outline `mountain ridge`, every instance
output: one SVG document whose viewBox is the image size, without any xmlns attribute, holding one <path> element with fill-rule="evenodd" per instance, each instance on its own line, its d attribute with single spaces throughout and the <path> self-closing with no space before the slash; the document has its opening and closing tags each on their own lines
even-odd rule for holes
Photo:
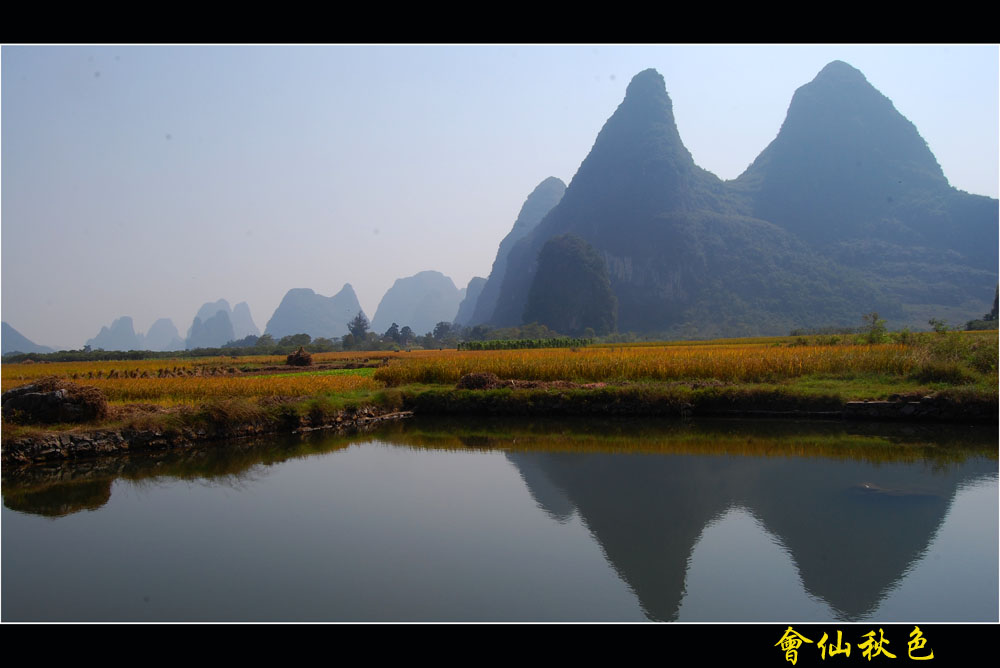
<svg viewBox="0 0 1000 668">
<path fill-rule="evenodd" d="M 548 239 L 565 234 L 577 235 L 603 256 L 619 308 L 619 328 L 677 336 L 693 334 L 722 336 L 784 333 L 793 327 L 856 324 L 862 313 L 877 311 L 901 321 L 916 286 L 947 282 L 957 292 L 992 294 L 996 281 L 996 201 L 954 192 L 916 128 L 854 68 L 836 60 L 796 91 L 782 130 L 740 177 L 727 183 L 696 165 L 679 137 L 662 76 L 649 69 L 639 73 L 628 86 L 624 100 L 608 119 L 559 203 L 510 251 L 505 277 L 490 324 L 508 326 L 522 324 L 541 248 Z M 845 262 L 836 252 L 843 245 L 880 239 L 887 240 L 897 257 L 928 245 L 953 250 L 958 260 L 934 265 L 929 276 L 887 272 L 879 263 Z M 954 239 L 957 227 L 969 237 Z"/>
</svg>

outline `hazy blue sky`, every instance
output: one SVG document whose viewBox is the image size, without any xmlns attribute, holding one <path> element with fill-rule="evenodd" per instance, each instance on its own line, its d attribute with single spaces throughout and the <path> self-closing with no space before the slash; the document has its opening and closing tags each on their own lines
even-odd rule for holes
<svg viewBox="0 0 1000 668">
<path fill-rule="evenodd" d="M 38 344 L 75 349 L 120 315 L 132 315 L 137 330 L 145 332 L 157 317 L 171 317 L 183 337 L 201 303 L 225 297 L 231 304 L 246 300 L 261 331 L 288 288 L 308 287 L 328 297 L 350 282 L 370 319 L 384 293 L 396 279 L 434 268 L 464 287 L 472 276 L 487 276 L 500 241 L 512 226 L 523 200 L 538 183 L 551 174 L 569 183 L 606 119 L 615 111 L 632 76 L 651 66 L 664 76 L 682 138 L 698 164 L 726 180 L 737 177 L 777 134 L 793 93 L 833 59 L 843 60 L 859 69 L 919 129 L 954 187 L 998 197 L 998 45 L 878 46 L 671 46 L 10 46 L 0 50 L 2 125 L 2 318 Z"/>
</svg>

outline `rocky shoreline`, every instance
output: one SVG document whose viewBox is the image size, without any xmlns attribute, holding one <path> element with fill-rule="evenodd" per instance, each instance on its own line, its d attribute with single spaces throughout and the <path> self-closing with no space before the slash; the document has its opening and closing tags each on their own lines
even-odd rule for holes
<svg viewBox="0 0 1000 668">
<path fill-rule="evenodd" d="M 303 422 L 297 425 L 251 424 L 228 425 L 214 429 L 187 427 L 174 431 L 155 429 L 97 429 L 90 431 L 51 433 L 36 437 L 26 437 L 5 442 L 0 457 L 4 465 L 96 457 L 121 453 L 166 450 L 190 447 L 215 441 L 241 439 L 281 433 L 303 433 L 321 430 L 346 430 L 362 428 L 376 423 L 410 417 L 413 412 L 384 409 L 373 406 L 367 406 L 354 411 L 341 411 L 329 421 L 316 425 Z"/>
<path fill-rule="evenodd" d="M 382 422 L 407 418 L 415 414 L 458 415 L 565 415 L 583 417 L 588 415 L 651 416 L 682 418 L 717 417 L 820 419 L 830 420 L 995 423 L 999 417 L 997 399 L 957 401 L 947 397 L 898 395 L 887 401 L 848 401 L 837 407 L 822 404 L 793 406 L 775 399 L 679 402 L 645 401 L 618 397 L 613 406 L 602 400 L 581 404 L 574 397 L 542 391 L 529 400 L 509 398 L 495 403 L 476 391 L 443 394 L 425 393 L 403 401 L 406 410 L 371 405 L 337 412 L 319 422 L 304 415 L 291 421 L 274 422 L 228 423 L 211 426 L 192 426 L 171 430 L 156 428 L 97 429 L 50 433 L 13 439 L 4 443 L 0 458 L 4 464 L 26 465 L 47 461 L 89 458 L 130 452 L 159 451 L 189 447 L 210 442 L 252 438 L 271 434 L 356 429 Z"/>
</svg>

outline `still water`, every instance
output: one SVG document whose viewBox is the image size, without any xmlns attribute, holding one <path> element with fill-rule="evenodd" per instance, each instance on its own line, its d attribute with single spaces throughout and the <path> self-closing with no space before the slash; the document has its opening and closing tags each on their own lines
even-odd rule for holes
<svg viewBox="0 0 1000 668">
<path fill-rule="evenodd" d="M 315 435 L 176 453 L 4 471 L 2 528 L 2 620 L 7 621 L 563 621 L 998 621 L 998 511 L 996 427 L 910 427 L 790 422 L 470 422 L 410 420 L 355 436 Z"/>
</svg>

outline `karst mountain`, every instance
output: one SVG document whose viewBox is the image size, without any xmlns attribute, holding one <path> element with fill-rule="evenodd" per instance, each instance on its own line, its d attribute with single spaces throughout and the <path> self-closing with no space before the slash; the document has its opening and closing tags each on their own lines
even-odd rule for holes
<svg viewBox="0 0 1000 668">
<path fill-rule="evenodd" d="M 997 200 L 952 189 L 916 128 L 853 67 L 839 61 L 827 65 L 814 80 L 796 91 L 778 136 L 740 177 L 727 183 L 696 165 L 678 133 L 664 79 L 656 70 L 641 71 L 630 83 L 622 103 L 602 128 L 591 150 L 557 204 L 509 250 L 502 277 L 492 314 L 482 296 L 476 314 L 492 325 L 511 326 L 534 320 L 553 327 L 567 313 L 547 313 L 530 295 L 570 292 L 573 286 L 551 285 L 561 274 L 546 266 L 542 249 L 549 240 L 569 234 L 600 256 L 617 304 L 617 329 L 677 336 L 727 336 L 785 333 L 798 327 L 858 325 L 861 314 L 876 311 L 896 323 L 926 324 L 926 311 L 965 304 L 973 315 L 987 307 L 997 284 Z"/>
</svg>

